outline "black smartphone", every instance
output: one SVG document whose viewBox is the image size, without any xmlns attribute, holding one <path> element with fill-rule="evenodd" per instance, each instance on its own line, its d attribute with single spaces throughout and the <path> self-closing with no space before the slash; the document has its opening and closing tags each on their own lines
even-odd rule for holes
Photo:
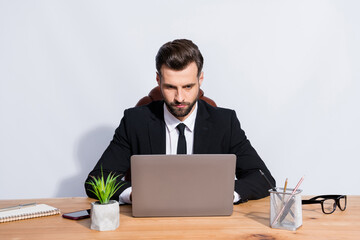
<svg viewBox="0 0 360 240">
<path fill-rule="evenodd" d="M 90 217 L 90 211 L 92 210 L 88 209 L 87 210 L 75 211 L 77 212 L 64 213 L 62 216 L 65 218 L 74 220 L 78 220 L 88 218 Z"/>
</svg>

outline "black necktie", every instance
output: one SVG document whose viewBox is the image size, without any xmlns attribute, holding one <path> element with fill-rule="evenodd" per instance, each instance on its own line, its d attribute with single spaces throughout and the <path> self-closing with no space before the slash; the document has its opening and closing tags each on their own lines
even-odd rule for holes
<svg viewBox="0 0 360 240">
<path fill-rule="evenodd" d="M 184 133 L 185 128 L 185 124 L 181 123 L 179 124 L 178 124 L 176 128 L 179 130 L 179 134 L 177 150 L 177 154 L 186 154 L 187 152 L 186 145 L 186 141 Z"/>
</svg>

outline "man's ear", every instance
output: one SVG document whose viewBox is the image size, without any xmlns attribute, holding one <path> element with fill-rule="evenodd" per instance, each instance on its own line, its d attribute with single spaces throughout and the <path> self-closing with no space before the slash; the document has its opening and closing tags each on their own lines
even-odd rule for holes
<svg viewBox="0 0 360 240">
<path fill-rule="evenodd" d="M 159 87 L 161 84 L 161 79 L 159 78 L 161 78 L 159 73 L 157 71 L 156 74 L 156 80 L 158 84 Z"/>
<path fill-rule="evenodd" d="M 199 85 L 200 87 L 202 83 L 204 78 L 204 72 L 201 72 L 199 79 Z"/>
</svg>

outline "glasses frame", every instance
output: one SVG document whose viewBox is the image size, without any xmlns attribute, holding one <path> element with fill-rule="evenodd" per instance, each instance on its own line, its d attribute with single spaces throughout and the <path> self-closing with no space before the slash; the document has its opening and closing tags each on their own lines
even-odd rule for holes
<svg viewBox="0 0 360 240">
<path fill-rule="evenodd" d="M 307 200 L 302 200 L 302 204 L 316 204 L 320 203 L 322 208 L 322 212 L 325 214 L 332 214 L 336 209 L 336 205 L 341 211 L 345 211 L 347 206 L 347 196 L 345 195 L 320 195 Z M 335 200 L 335 203 L 331 212 L 326 212 L 324 209 L 324 201 L 329 200 L 327 199 L 331 199 Z M 345 206 L 342 207 L 340 204 L 340 199 L 341 199 L 344 198 L 345 200 Z"/>
</svg>

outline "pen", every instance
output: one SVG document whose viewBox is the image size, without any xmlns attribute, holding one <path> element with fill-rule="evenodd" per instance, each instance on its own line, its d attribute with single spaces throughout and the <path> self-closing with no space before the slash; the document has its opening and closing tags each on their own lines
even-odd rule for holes
<svg viewBox="0 0 360 240">
<path fill-rule="evenodd" d="M 259 169 L 259 171 L 261 174 L 265 179 L 266 180 L 273 191 L 277 191 L 275 187 L 274 187 L 270 181 L 262 171 L 262 170 Z"/>
<path fill-rule="evenodd" d="M 21 204 L 14 206 L 7 207 L 3 208 L 0 208 L 0 212 L 12 210 L 16 209 L 20 209 L 26 207 L 34 206 L 37 204 L 35 203 L 30 203 L 26 204 Z"/>
</svg>

